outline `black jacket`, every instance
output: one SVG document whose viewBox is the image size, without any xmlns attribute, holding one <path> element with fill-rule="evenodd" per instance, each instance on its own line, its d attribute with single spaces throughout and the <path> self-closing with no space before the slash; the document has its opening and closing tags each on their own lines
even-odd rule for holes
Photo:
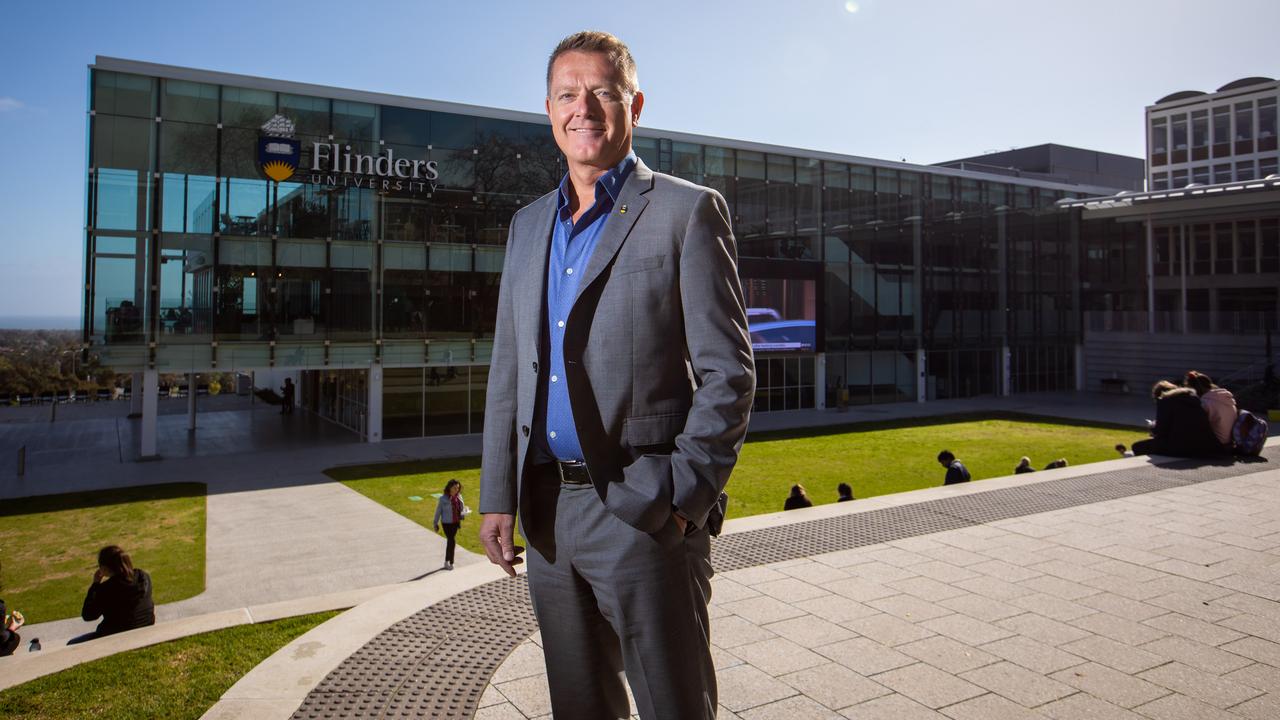
<svg viewBox="0 0 1280 720">
<path fill-rule="evenodd" d="M 1156 421 L 1152 434 L 1157 449 L 1151 451 L 1160 454 L 1185 457 L 1212 457 L 1224 454 L 1224 449 L 1217 441 L 1207 414 L 1195 392 L 1188 388 L 1180 388 L 1168 392 L 1156 402 Z"/>
<path fill-rule="evenodd" d="M 151 578 L 145 571 L 135 569 L 133 582 L 129 582 L 122 577 L 114 576 L 101 583 L 94 583 L 87 592 L 82 611 L 82 620 L 89 621 L 103 618 L 97 629 L 98 635 L 106 635 L 155 624 L 155 618 Z"/>
<path fill-rule="evenodd" d="M 784 503 L 784 510 L 789 510 L 812 507 L 813 503 L 809 498 L 802 496 L 788 496 Z"/>
<path fill-rule="evenodd" d="M 20 635 L 8 629 L 8 624 L 4 621 L 8 611 L 4 601 L 0 599 L 0 656 L 8 656 L 13 654 L 21 640 Z"/>
<path fill-rule="evenodd" d="M 970 473 L 959 460 L 954 460 L 947 469 L 944 481 L 944 485 L 956 484 L 970 481 L 971 477 Z"/>
</svg>

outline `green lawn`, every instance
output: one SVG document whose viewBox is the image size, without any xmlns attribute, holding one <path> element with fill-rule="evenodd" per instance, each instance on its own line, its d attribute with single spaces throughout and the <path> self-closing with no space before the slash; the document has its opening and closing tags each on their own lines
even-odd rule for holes
<svg viewBox="0 0 1280 720">
<path fill-rule="evenodd" d="M 200 483 L 168 484 L 0 501 L 0 558 L 2 562 L 0 593 L 10 610 L 21 610 L 30 624 L 78 616 L 96 566 L 97 551 L 105 545 L 118 544 L 130 554 L 136 567 L 146 570 L 153 577 L 153 597 L 157 605 L 192 597 L 204 590 L 205 566 L 206 486 Z"/>
<path fill-rule="evenodd" d="M 974 480 L 1009 475 L 1021 456 L 1029 455 L 1034 467 L 1042 468 L 1050 461 L 1064 456 L 1073 465 L 1118 458 L 1113 445 L 1131 442 L 1144 436 L 1140 429 L 1010 415 L 980 417 L 954 416 L 755 434 L 749 436 L 728 486 L 731 518 L 779 511 L 792 483 L 803 484 L 817 505 L 836 501 L 836 484 L 847 481 L 861 498 L 941 485 L 945 472 L 935 459 L 940 449 L 950 449 L 969 468 Z M 440 493 L 448 478 L 460 479 L 469 506 L 478 508 L 479 461 L 478 457 L 334 468 L 327 475 L 429 529 L 436 505 L 431 493 Z M 466 519 L 458 536 L 460 546 L 482 553 L 478 538 L 479 514 Z M 410 501 L 411 496 L 423 497 L 421 501 Z"/>
<path fill-rule="evenodd" d="M 128 718 L 132 720 L 195 720 L 203 715 L 240 678 L 285 644 L 338 613 L 326 612 L 265 623 L 238 626 L 113 655 L 19 685 L 0 693 L 0 717 L 16 720 L 80 720 L 88 718 Z"/>
</svg>

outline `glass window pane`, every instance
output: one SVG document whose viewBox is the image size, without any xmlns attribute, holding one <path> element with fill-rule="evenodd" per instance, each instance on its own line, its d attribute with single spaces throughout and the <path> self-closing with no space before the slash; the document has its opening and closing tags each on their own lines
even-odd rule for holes
<svg viewBox="0 0 1280 720">
<path fill-rule="evenodd" d="M 332 132 L 336 140 L 349 141 L 363 141 L 368 142 L 374 140 L 374 128 L 377 116 L 378 106 L 370 104 L 339 100 L 332 100 Z"/>
<path fill-rule="evenodd" d="M 166 121 L 180 121 L 215 125 L 218 121 L 218 85 L 167 79 L 162 80 L 161 117 Z"/>
<path fill-rule="evenodd" d="M 279 97 L 279 113 L 294 122 L 297 133 L 325 137 L 330 133 L 329 99 L 281 93 Z"/>
<path fill-rule="evenodd" d="M 159 167 L 161 172 L 170 173 L 185 173 L 212 176 L 216 175 L 217 128 L 213 125 L 199 124 L 173 121 L 166 121 L 159 127 L 160 139 Z"/>
<path fill-rule="evenodd" d="M 224 87 L 222 102 L 222 122 L 224 127 L 247 128 L 255 132 L 276 113 L 276 93 L 268 91 L 230 87 Z"/>
<path fill-rule="evenodd" d="M 161 196 L 162 200 L 162 230 L 167 232 L 188 233 L 212 233 L 214 229 L 214 204 L 216 188 L 215 177 L 167 173 L 162 176 Z"/>
<path fill-rule="evenodd" d="M 384 370 L 383 423 L 383 434 L 386 439 L 418 437 L 422 436 L 423 428 L 423 408 L 424 384 L 426 372 L 425 368 L 388 368 Z"/>
<path fill-rule="evenodd" d="M 390 106 L 381 106 L 381 137 L 388 143 L 397 143 L 420 146 L 424 148 L 431 143 L 430 122 L 430 113 L 426 111 Z"/>
<path fill-rule="evenodd" d="M 470 149 L 474 146 L 476 137 L 476 121 L 475 117 L 437 112 L 433 112 L 429 114 L 431 119 L 430 130 L 431 143 L 434 147 L 454 149 Z"/>
<path fill-rule="evenodd" d="M 429 436 L 463 434 L 468 432 L 469 384 L 469 367 L 437 367 L 433 366 L 426 369 L 425 434 Z"/>
<path fill-rule="evenodd" d="M 94 261 L 93 296 L 92 305 L 94 335 L 102 337 L 107 344 L 141 342 L 143 338 L 143 307 L 141 282 L 135 277 L 139 267 L 134 257 L 96 257 Z"/>
<path fill-rule="evenodd" d="M 99 70 L 94 70 L 94 109 L 98 115 L 106 114 L 142 118 L 154 120 L 155 114 L 154 92 L 155 80 L 149 77 Z"/>
<path fill-rule="evenodd" d="M 212 238 L 207 235 L 184 235 L 162 235 L 160 311 L 161 330 L 164 342 L 208 342 L 212 328 L 213 314 L 213 269 Z"/>
</svg>

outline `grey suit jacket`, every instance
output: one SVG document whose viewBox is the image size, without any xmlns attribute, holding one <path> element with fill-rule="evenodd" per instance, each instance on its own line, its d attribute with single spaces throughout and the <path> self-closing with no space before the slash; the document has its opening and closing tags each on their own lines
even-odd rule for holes
<svg viewBox="0 0 1280 720">
<path fill-rule="evenodd" d="M 652 171 L 639 161 L 622 188 L 583 275 L 565 328 L 564 353 L 571 408 L 593 484 L 607 507 L 619 518 L 642 531 L 657 532 L 668 519 L 674 506 L 696 526 L 704 524 L 735 463 L 745 435 L 755 386 L 753 358 L 727 205 L 716 191 Z M 536 547 L 543 530 L 525 484 L 540 371 L 548 372 L 543 327 L 546 320 L 545 280 L 557 198 L 555 190 L 517 212 L 511 224 L 500 291 L 484 422 L 480 512 L 509 514 L 519 510 L 526 538 Z"/>
</svg>

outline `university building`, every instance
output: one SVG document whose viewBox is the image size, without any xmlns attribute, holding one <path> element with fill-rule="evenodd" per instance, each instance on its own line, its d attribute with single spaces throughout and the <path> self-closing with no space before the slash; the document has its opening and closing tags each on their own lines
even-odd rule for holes
<svg viewBox="0 0 1280 720">
<path fill-rule="evenodd" d="M 153 454 L 157 374 L 266 370 L 296 377 L 299 404 L 369 440 L 478 433 L 482 426 L 487 371 L 507 227 L 513 212 L 555 187 L 566 171 L 543 115 L 99 57 L 89 70 L 84 339 L 107 365 L 134 374 L 134 394 L 142 398 L 144 456 Z M 641 127 L 634 150 L 651 168 L 716 188 L 731 205 L 758 371 L 757 412 L 1084 388 L 1085 309 L 1150 309 L 1144 266 L 1145 231 L 1071 203 L 1115 196 L 1121 183 L 1097 185 L 1019 174 L 901 163 Z"/>
</svg>

